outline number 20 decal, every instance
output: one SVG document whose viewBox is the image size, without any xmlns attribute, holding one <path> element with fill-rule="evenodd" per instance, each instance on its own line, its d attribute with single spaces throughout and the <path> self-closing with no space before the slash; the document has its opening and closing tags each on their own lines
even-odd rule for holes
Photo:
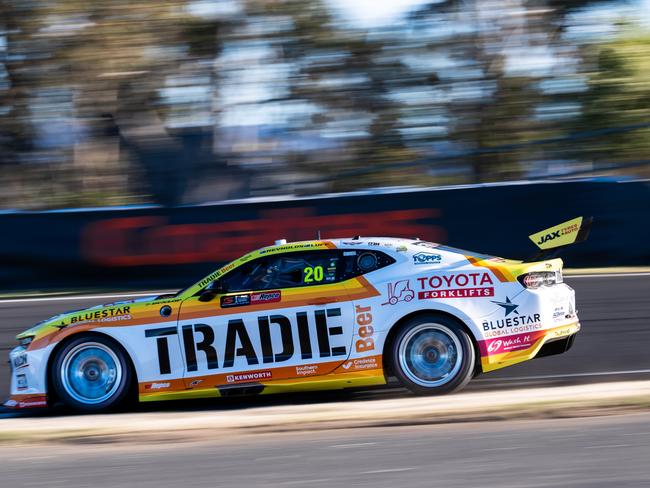
<svg viewBox="0 0 650 488">
<path fill-rule="evenodd" d="M 318 282 L 322 281 L 324 276 L 323 267 L 321 266 L 317 266 L 313 267 L 308 267 L 304 268 L 304 283 Z"/>
</svg>

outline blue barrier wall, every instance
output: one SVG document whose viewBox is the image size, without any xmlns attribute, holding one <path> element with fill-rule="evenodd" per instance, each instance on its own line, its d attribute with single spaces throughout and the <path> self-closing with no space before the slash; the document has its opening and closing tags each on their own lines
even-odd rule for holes
<svg viewBox="0 0 650 488">
<path fill-rule="evenodd" d="M 0 215 L 0 254 L 3 265 L 0 274 L 0 288 L 7 290 L 25 288 L 38 289 L 85 286 L 106 286 L 122 288 L 149 287 L 179 287 L 203 276 L 219 265 L 253 249 L 267 245 L 280 238 L 291 240 L 315 239 L 319 229 L 323 238 L 359 235 L 417 237 L 476 251 L 511 258 L 523 258 L 533 255 L 536 249 L 527 237 L 531 233 L 580 215 L 594 216 L 594 224 L 588 241 L 569 248 L 561 255 L 570 267 L 640 265 L 650 264 L 650 232 L 649 228 L 650 184 L 642 182 L 581 181 L 572 182 L 520 184 L 353 194 L 288 200 L 166 208 L 147 208 L 4 213 Z"/>
</svg>

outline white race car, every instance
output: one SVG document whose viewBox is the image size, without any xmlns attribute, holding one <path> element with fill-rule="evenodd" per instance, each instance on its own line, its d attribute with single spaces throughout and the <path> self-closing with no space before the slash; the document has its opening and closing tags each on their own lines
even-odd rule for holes
<svg viewBox="0 0 650 488">
<path fill-rule="evenodd" d="M 245 255 L 178 293 L 98 306 L 53 317 L 16 336 L 20 343 L 9 355 L 12 368 L 11 395 L 5 406 L 20 408 L 44 406 L 58 401 L 80 411 L 94 411 L 112 408 L 134 396 L 142 401 L 357 387 L 384 384 L 391 375 L 417 394 L 445 393 L 462 388 L 473 376 L 537 357 L 568 351 L 580 326 L 576 312 L 574 291 L 562 281 L 562 260 L 556 259 L 522 262 L 487 256 L 415 239 L 358 237 L 277 244 Z M 587 233 L 581 217 L 530 236 L 543 253 L 583 239 Z"/>
</svg>

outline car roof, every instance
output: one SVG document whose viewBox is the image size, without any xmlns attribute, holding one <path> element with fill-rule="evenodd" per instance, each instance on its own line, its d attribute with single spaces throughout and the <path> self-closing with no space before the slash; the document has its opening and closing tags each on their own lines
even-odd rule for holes
<svg viewBox="0 0 650 488">
<path fill-rule="evenodd" d="M 284 251 L 289 251 L 327 249 L 381 249 L 391 252 L 404 251 L 408 254 L 423 252 L 429 253 L 434 252 L 444 252 L 464 256 L 468 255 L 482 259 L 493 259 L 495 256 L 467 250 L 415 238 L 368 236 L 355 236 L 347 238 L 339 238 L 290 242 L 265 247 L 255 252 L 263 254 L 270 253 L 274 254 Z"/>
<path fill-rule="evenodd" d="M 354 236 L 354 237 L 288 242 L 280 244 L 276 244 L 262 248 L 259 251 L 263 253 L 275 252 L 285 250 L 300 250 L 336 248 L 340 249 L 361 248 L 371 247 L 374 248 L 383 248 L 394 251 L 398 248 L 403 247 L 409 247 L 418 242 L 423 242 L 416 238 L 378 237 Z M 413 245 L 413 250 L 420 249 L 424 249 Z M 440 246 L 435 243 L 429 243 L 435 246 Z"/>
</svg>

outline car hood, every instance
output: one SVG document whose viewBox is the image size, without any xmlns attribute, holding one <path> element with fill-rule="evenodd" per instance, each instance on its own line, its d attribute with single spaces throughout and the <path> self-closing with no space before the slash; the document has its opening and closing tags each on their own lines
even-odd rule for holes
<svg viewBox="0 0 650 488">
<path fill-rule="evenodd" d="M 71 326 L 80 325 L 89 322 L 113 322 L 130 314 L 131 310 L 131 305 L 140 302 L 145 302 L 154 300 L 158 297 L 154 295 L 131 300 L 119 301 L 94 306 L 86 308 L 67 311 L 50 317 L 36 324 L 30 328 L 20 333 L 15 337 L 19 340 L 29 337 L 37 337 L 43 332 L 52 328 L 60 329 Z"/>
</svg>

